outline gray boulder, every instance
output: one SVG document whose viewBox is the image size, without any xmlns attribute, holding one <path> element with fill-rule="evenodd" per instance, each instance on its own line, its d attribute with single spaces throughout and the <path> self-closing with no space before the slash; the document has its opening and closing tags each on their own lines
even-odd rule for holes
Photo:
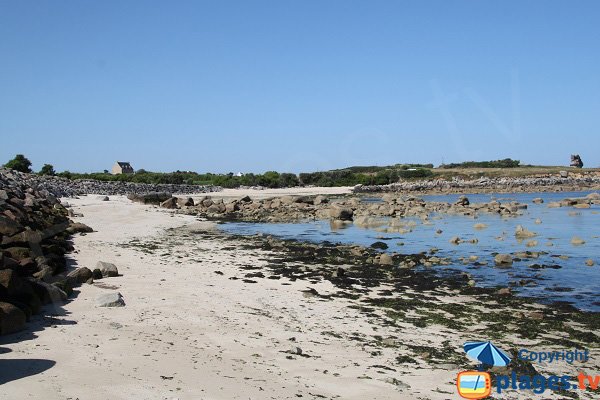
<svg viewBox="0 0 600 400">
<path fill-rule="evenodd" d="M 160 203 L 160 207 L 170 209 L 176 209 L 178 205 L 178 203 L 177 198 L 173 197 L 170 198 Z"/>
<path fill-rule="evenodd" d="M 114 264 L 106 262 L 101 261 L 97 261 L 96 268 L 100 270 L 102 277 L 114 277 L 119 276 L 119 273 L 117 268 Z"/>
<path fill-rule="evenodd" d="M 186 197 L 184 198 L 177 198 L 177 204 L 181 207 L 183 207 L 194 206 L 194 202 L 192 198 L 190 197 Z"/>
<path fill-rule="evenodd" d="M 125 306 L 125 302 L 122 296 L 119 292 L 110 292 L 112 293 L 107 293 L 97 298 L 96 303 L 97 307 L 121 307 Z"/>
<path fill-rule="evenodd" d="M 81 284 L 87 282 L 90 278 L 94 277 L 92 272 L 89 268 L 85 267 L 81 267 L 76 269 L 68 274 L 67 275 L 67 280 L 70 282 Z"/>
<path fill-rule="evenodd" d="M 332 219 L 339 220 L 343 220 L 352 221 L 353 219 L 353 211 L 351 208 L 347 208 L 338 206 L 334 206 L 329 209 L 329 214 Z"/>
</svg>

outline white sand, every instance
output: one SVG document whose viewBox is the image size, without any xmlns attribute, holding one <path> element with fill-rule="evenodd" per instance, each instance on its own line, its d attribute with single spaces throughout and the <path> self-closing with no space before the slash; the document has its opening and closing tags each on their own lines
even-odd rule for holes
<svg viewBox="0 0 600 400">
<path fill-rule="evenodd" d="M 271 189 L 266 188 L 261 190 L 249 188 L 231 189 L 225 189 L 219 192 L 207 193 L 209 197 L 228 199 L 240 198 L 245 196 L 249 196 L 254 199 L 261 199 L 277 197 L 289 195 L 305 195 L 309 196 L 320 195 L 338 195 L 351 193 L 352 187 L 297 187 L 293 188 Z M 193 198 L 203 197 L 204 195 L 192 195 Z"/>
<path fill-rule="evenodd" d="M 430 327 L 417 330 L 410 324 L 401 332 L 377 324 L 358 311 L 348 307 L 349 299 L 326 300 L 306 296 L 300 291 L 312 287 L 324 294 L 335 290 L 328 281 L 312 285 L 305 281 L 256 279 L 257 283 L 244 283 L 245 267 L 267 264 L 268 252 L 240 248 L 240 242 L 224 239 L 209 239 L 187 231 L 214 229 L 214 225 L 153 207 L 134 204 L 121 197 L 104 203 L 89 196 L 70 202 L 85 216 L 76 219 L 93 227 L 97 232 L 75 238 L 76 253 L 71 256 L 77 265 L 93 268 L 98 260 L 116 263 L 123 276 L 99 280 L 95 284 L 81 286 L 77 297 L 59 309 L 47 308 L 45 315 L 34 317 L 28 331 L 4 337 L 0 344 L 0 369 L 11 370 L 9 382 L 0 387 L 0 398 L 5 399 L 265 399 L 328 398 L 353 399 L 435 399 L 456 398 L 454 380 L 458 370 L 456 366 L 434 369 L 425 363 L 418 365 L 396 363 L 398 349 L 374 347 L 370 344 L 374 335 L 398 340 L 400 344 L 408 342 L 436 346 L 448 338 L 459 344 L 469 339 L 440 327 Z M 127 306 L 120 308 L 97 308 L 94 303 L 98 295 L 117 289 L 124 297 Z M 296 346 L 301 348 L 306 357 L 285 353 Z M 140 238 L 138 247 L 126 247 L 135 238 Z M 31 370 L 47 364 L 46 359 L 55 362 L 54 366 Z M 384 369 L 376 365 L 384 365 L 395 370 Z"/>
<path fill-rule="evenodd" d="M 49 307 L 45 316 L 34 317 L 27 332 L 10 336 L 12 343 L 2 345 L 4 359 L 38 359 L 55 361 L 56 365 L 38 374 L 29 376 L 25 370 L 14 374 L 21 377 L 1 386 L 0 398 L 13 399 L 36 398 L 53 399 L 255 399 L 316 398 L 310 394 L 347 399 L 386 399 L 413 398 L 408 392 L 400 393 L 396 386 L 384 380 L 394 378 L 405 380 L 400 374 L 368 368 L 381 362 L 362 349 L 362 343 L 346 339 L 349 333 L 372 335 L 373 329 L 363 315 L 349 308 L 341 301 L 322 301 L 304 296 L 301 290 L 309 287 L 306 282 L 298 281 L 284 286 L 282 281 L 259 279 L 255 285 L 227 279 L 232 276 L 242 277 L 247 271 L 240 271 L 238 266 L 264 264 L 260 252 L 247 250 L 233 251 L 224 250 L 230 243 L 196 238 L 170 255 L 146 254 L 137 249 L 119 246 L 135 237 L 156 235 L 159 243 L 166 228 L 192 224 L 199 229 L 212 229 L 212 223 L 194 221 L 193 217 L 172 214 L 163 210 L 132 203 L 123 198 L 112 197 L 110 202 L 101 202 L 90 196 L 70 202 L 85 216 L 76 219 L 91 226 L 98 232 L 75 238 L 76 253 L 73 258 L 77 265 L 93 268 L 98 260 L 116 263 L 123 276 L 99 280 L 93 285 L 82 285 L 78 296 L 59 310 Z M 112 288 L 122 293 L 127 305 L 121 308 L 97 308 L 94 299 Z M 297 346 L 312 358 L 293 356 L 285 352 Z M 327 331 L 335 332 L 340 338 L 321 334 Z M 328 287 L 324 283 L 318 290 L 326 293 Z M 65 314 L 50 318 L 52 312 Z"/>
</svg>

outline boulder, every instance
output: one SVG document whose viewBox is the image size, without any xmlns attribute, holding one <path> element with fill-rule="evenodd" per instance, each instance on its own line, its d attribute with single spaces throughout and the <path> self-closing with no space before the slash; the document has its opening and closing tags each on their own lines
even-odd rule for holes
<svg viewBox="0 0 600 400">
<path fill-rule="evenodd" d="M 20 331 L 20 330 L 24 329 L 26 321 L 26 314 L 22 310 L 10 303 L 0 302 L 0 335 L 8 334 Z"/>
<path fill-rule="evenodd" d="M 89 268 L 85 267 L 79 267 L 73 271 L 68 274 L 67 275 L 67 280 L 74 283 L 80 284 L 84 283 L 94 276 L 92 272 Z"/>
<path fill-rule="evenodd" d="M 584 164 L 583 163 L 580 156 L 578 154 L 575 154 L 571 155 L 571 160 L 570 165 L 571 167 L 582 168 Z"/>
<path fill-rule="evenodd" d="M 353 219 L 353 211 L 351 208 L 347 208 L 338 206 L 334 206 L 329 209 L 329 215 L 332 219 L 352 221 Z"/>
<path fill-rule="evenodd" d="M 329 202 L 328 198 L 324 196 L 320 195 L 319 195 L 314 198 L 313 203 L 315 205 L 325 204 Z"/>
<path fill-rule="evenodd" d="M 173 197 L 170 198 L 160 203 L 160 207 L 170 209 L 176 209 L 177 207 L 177 198 Z"/>
<path fill-rule="evenodd" d="M 462 195 L 464 196 L 460 196 L 458 200 L 455 203 L 455 205 L 466 206 L 470 205 L 470 201 L 469 200 L 466 196 Z"/>
<path fill-rule="evenodd" d="M 167 192 L 152 192 L 144 194 L 131 194 L 127 196 L 131 201 L 146 204 L 151 204 L 158 205 L 163 202 L 171 198 L 172 198 L 172 194 Z"/>
<path fill-rule="evenodd" d="M 93 229 L 85 224 L 77 222 L 74 222 L 70 223 L 67 229 L 66 228 L 67 233 L 71 234 L 80 233 L 89 233 L 93 232 Z"/>
<path fill-rule="evenodd" d="M 30 282 L 34 290 L 44 305 L 45 304 L 53 303 L 58 303 L 66 301 L 68 296 L 65 292 L 56 286 L 42 281 L 35 280 L 31 280 Z"/>
<path fill-rule="evenodd" d="M 187 207 L 194 206 L 194 201 L 191 197 L 188 197 L 184 198 L 177 198 L 177 204 L 181 207 Z"/>
<path fill-rule="evenodd" d="M 10 236 L 14 235 L 22 230 L 23 228 L 22 226 L 13 220 L 3 215 L 0 215 L 0 235 L 6 236 Z"/>
<path fill-rule="evenodd" d="M 515 232 L 515 236 L 517 239 L 521 239 L 530 238 L 536 236 L 537 234 L 525 228 L 521 225 L 517 225 Z"/>
<path fill-rule="evenodd" d="M 497 254 L 494 259 L 495 264 L 498 265 L 511 265 L 513 264 L 513 260 L 511 255 L 509 254 Z"/>
<path fill-rule="evenodd" d="M 379 264 L 384 265 L 393 265 L 393 260 L 392 256 L 386 253 L 382 253 L 380 256 L 379 260 Z"/>
<path fill-rule="evenodd" d="M 121 307 L 125 306 L 125 302 L 122 296 L 119 292 L 110 292 L 112 293 L 107 293 L 98 297 L 95 304 L 99 307 Z"/>
<path fill-rule="evenodd" d="M 234 201 L 225 205 L 225 212 L 228 213 L 232 213 L 237 211 L 240 209 L 239 204 L 235 201 Z"/>
<path fill-rule="evenodd" d="M 102 278 L 103 277 L 115 277 L 119 276 L 118 268 L 114 265 L 116 264 L 108 263 L 109 262 L 98 261 L 96 265 L 96 268 L 100 270 Z"/>
</svg>

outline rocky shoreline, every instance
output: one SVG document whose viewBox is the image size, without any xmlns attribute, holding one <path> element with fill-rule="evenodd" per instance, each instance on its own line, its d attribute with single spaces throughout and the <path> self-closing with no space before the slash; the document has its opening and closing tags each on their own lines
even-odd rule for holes
<svg viewBox="0 0 600 400">
<path fill-rule="evenodd" d="M 455 178 L 451 180 L 442 179 L 411 181 L 405 181 L 387 185 L 378 185 L 368 186 L 358 185 L 353 189 L 354 193 L 372 193 L 393 192 L 419 194 L 447 194 L 456 193 L 460 194 L 487 193 L 541 192 L 550 192 L 596 190 L 600 189 L 600 176 L 588 175 L 570 176 L 566 172 L 561 176 L 528 177 L 518 178 L 503 177 L 499 178 L 483 178 L 470 180 Z"/>
<path fill-rule="evenodd" d="M 218 186 L 208 186 L 177 184 L 153 184 L 126 182 L 114 182 L 91 180 L 71 180 L 64 178 L 53 176 L 42 176 L 34 174 L 28 174 L 6 169 L 0 169 L 0 174 L 22 182 L 26 185 L 39 191 L 44 191 L 57 198 L 64 197 L 72 197 L 89 194 L 108 195 L 127 195 L 134 194 L 138 195 L 155 192 L 164 192 L 176 194 L 196 194 L 222 191 L 222 188 Z"/>
</svg>

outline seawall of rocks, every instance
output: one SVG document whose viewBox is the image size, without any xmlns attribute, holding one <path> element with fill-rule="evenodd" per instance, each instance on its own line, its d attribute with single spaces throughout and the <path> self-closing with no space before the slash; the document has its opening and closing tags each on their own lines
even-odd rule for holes
<svg viewBox="0 0 600 400">
<path fill-rule="evenodd" d="M 549 176 L 551 177 L 495 178 L 484 178 L 469 180 L 455 178 L 450 180 L 440 179 L 416 181 L 405 181 L 387 185 L 376 185 L 368 186 L 358 185 L 352 190 L 356 193 L 393 192 L 414 193 L 469 193 L 492 192 L 533 192 L 556 191 L 596 190 L 600 188 L 600 177 L 594 176 L 571 177 L 567 176 Z"/>
<path fill-rule="evenodd" d="M 59 200 L 46 190 L 32 188 L 28 179 L 24 175 L 5 170 L 0 170 L 0 334 L 12 333 L 23 329 L 27 320 L 40 311 L 42 305 L 51 303 L 58 305 L 66 300 L 73 287 L 81 283 L 84 278 L 81 267 L 67 276 L 65 254 L 73 250 L 68 237 L 76 232 L 90 232 L 91 228 L 79 223 L 74 223 L 68 219 L 68 210 L 60 204 Z"/>
<path fill-rule="evenodd" d="M 47 192 L 55 197 L 73 197 L 86 194 L 113 195 L 144 194 L 154 192 L 165 192 L 177 194 L 192 194 L 216 192 L 223 189 L 218 186 L 212 186 L 165 184 L 151 184 L 127 182 L 112 182 L 92 180 L 70 180 L 65 178 L 50 176 L 42 176 L 34 174 L 26 174 L 11 170 L 0 169 L 0 173 L 4 176 L 11 177 L 23 182 L 34 189 Z"/>
</svg>

